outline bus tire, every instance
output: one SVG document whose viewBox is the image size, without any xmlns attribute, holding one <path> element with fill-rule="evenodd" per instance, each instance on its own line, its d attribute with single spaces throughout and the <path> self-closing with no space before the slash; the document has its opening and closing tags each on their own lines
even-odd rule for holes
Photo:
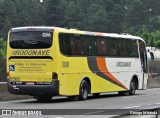
<svg viewBox="0 0 160 118">
<path fill-rule="evenodd" d="M 132 79 L 131 83 L 130 81 L 130 86 L 129 95 L 135 95 L 136 89 L 136 83 L 134 79 Z"/>
<path fill-rule="evenodd" d="M 42 102 L 50 102 L 52 100 L 52 96 L 37 96 L 33 98 L 37 99 L 37 101 Z"/>
<path fill-rule="evenodd" d="M 79 99 L 82 100 L 86 100 L 88 97 L 89 92 L 89 88 L 88 84 L 86 80 L 82 80 L 80 87 L 80 92 Z"/>
</svg>

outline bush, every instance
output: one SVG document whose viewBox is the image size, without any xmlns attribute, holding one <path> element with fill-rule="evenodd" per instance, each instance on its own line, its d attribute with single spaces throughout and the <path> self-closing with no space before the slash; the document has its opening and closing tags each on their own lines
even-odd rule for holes
<svg viewBox="0 0 160 118">
<path fill-rule="evenodd" d="M 4 58 L 2 61 L 1 59 L 0 66 L 0 82 L 6 82 L 7 81 L 6 76 L 6 60 Z"/>
<path fill-rule="evenodd" d="M 6 59 L 5 61 L 6 57 L 6 41 L 4 41 L 1 37 L 0 39 L 0 82 L 4 81 L 2 82 L 6 81 Z"/>
</svg>

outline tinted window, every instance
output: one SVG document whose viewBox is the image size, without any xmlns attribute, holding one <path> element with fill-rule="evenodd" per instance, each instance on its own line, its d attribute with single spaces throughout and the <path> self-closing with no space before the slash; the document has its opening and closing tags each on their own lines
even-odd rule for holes
<svg viewBox="0 0 160 118">
<path fill-rule="evenodd" d="M 80 35 L 68 34 L 61 34 L 59 35 L 60 43 L 60 49 L 63 54 L 67 55 L 84 56 L 101 56 L 118 57 L 138 57 L 138 51 L 137 40 L 133 40 L 118 38 L 113 38 L 97 36 Z"/>
<path fill-rule="evenodd" d="M 129 56 L 132 57 L 139 57 L 138 52 L 138 44 L 137 40 L 130 40 L 130 44 L 127 45 L 130 45 L 129 50 Z"/>
<path fill-rule="evenodd" d="M 146 52 L 145 42 L 144 44 L 144 42 L 140 40 L 139 43 L 139 47 L 140 53 L 142 53 Z"/>
<path fill-rule="evenodd" d="M 65 34 L 61 34 L 59 35 L 60 43 L 60 49 L 63 54 L 67 55 L 88 56 L 88 55 L 92 56 L 96 55 L 96 43 L 94 39 L 95 38 L 91 36 L 89 37 L 90 36 L 81 35 Z"/>
<path fill-rule="evenodd" d="M 60 35 L 60 43 L 59 41 L 60 45 L 60 49 L 62 53 L 67 55 L 71 55 L 71 43 L 70 36 L 68 35 Z"/>
<path fill-rule="evenodd" d="M 52 43 L 52 32 L 40 31 L 25 31 L 23 32 L 11 32 L 10 37 L 10 44 L 11 48 L 20 49 L 34 49 L 43 48 L 47 48 L 51 47 Z"/>
</svg>

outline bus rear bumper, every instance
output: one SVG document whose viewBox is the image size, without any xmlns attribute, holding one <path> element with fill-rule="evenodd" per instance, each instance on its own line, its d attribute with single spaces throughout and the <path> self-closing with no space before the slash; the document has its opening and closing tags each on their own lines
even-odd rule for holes
<svg viewBox="0 0 160 118">
<path fill-rule="evenodd" d="M 38 96 L 45 96 L 49 95 L 50 96 L 54 96 L 59 94 L 59 81 L 55 81 L 57 82 L 52 82 L 52 84 L 48 85 L 16 85 L 8 84 L 8 89 L 9 93 L 13 94 L 22 95 Z"/>
</svg>

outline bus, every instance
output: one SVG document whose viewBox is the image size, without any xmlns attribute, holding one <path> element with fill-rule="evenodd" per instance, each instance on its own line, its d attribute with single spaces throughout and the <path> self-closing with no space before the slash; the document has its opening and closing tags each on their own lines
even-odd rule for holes
<svg viewBox="0 0 160 118">
<path fill-rule="evenodd" d="M 97 32 L 84 31 L 73 29 L 68 29 L 56 27 L 47 27 L 34 26 L 30 27 L 21 27 L 13 28 L 9 31 L 8 35 L 7 52 L 7 77 L 8 89 L 11 94 L 28 95 L 32 96 L 40 101 L 47 100 L 51 100 L 53 96 L 61 95 L 62 96 L 67 96 L 71 100 L 83 100 L 87 99 L 89 94 L 94 96 L 98 96 L 102 93 L 113 92 L 117 92 L 121 95 L 123 94 L 134 95 L 137 90 L 142 90 L 147 88 L 148 69 L 147 58 L 147 54 L 144 40 L 139 37 L 126 34 L 105 33 Z"/>
</svg>

